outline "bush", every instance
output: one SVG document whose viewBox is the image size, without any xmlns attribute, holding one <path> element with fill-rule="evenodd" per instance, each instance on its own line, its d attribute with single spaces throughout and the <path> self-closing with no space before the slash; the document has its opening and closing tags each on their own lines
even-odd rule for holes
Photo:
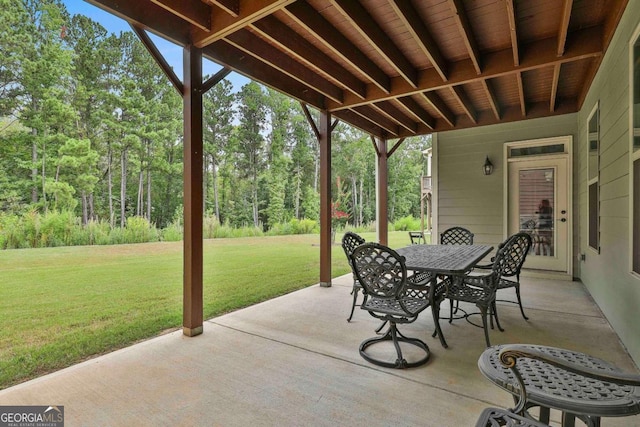
<svg viewBox="0 0 640 427">
<path fill-rule="evenodd" d="M 420 220 L 412 217 L 413 216 L 408 216 L 399 219 L 393 223 L 393 227 L 394 231 L 411 231 L 420 230 L 421 226 Z"/>
<path fill-rule="evenodd" d="M 155 226 L 151 224 L 146 218 L 136 216 L 127 219 L 126 226 L 124 232 L 124 237 L 125 243 L 142 243 L 158 241 L 159 239 L 159 234 Z"/>
<path fill-rule="evenodd" d="M 174 221 L 166 228 L 162 230 L 161 235 L 161 240 L 171 242 L 174 241 L 179 241 L 183 239 L 183 228 L 179 221 Z"/>
</svg>

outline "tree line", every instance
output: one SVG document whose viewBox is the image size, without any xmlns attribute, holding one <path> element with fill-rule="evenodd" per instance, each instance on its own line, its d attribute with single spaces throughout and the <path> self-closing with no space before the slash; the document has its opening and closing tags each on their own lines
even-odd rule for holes
<svg viewBox="0 0 640 427">
<path fill-rule="evenodd" d="M 0 164 L 0 216 L 5 218 L 36 213 L 61 212 L 72 213 L 82 228 L 99 221 L 113 228 L 125 228 L 130 218 L 142 218 L 162 229 L 182 220 L 182 99 L 133 32 L 109 33 L 101 24 L 81 15 L 70 16 L 60 0 L 0 0 Z M 204 95 L 204 209 L 208 217 L 230 227 L 254 227 L 268 230 L 295 220 L 317 220 L 319 216 L 319 145 L 298 102 L 253 81 L 237 89 L 225 78 Z M 335 204 L 351 226 L 363 227 L 375 220 L 375 153 L 368 135 L 341 123 L 333 131 L 332 166 Z M 421 150 L 430 145 L 430 137 L 408 139 L 389 160 L 389 220 L 419 215 L 419 178 L 423 165 Z"/>
</svg>

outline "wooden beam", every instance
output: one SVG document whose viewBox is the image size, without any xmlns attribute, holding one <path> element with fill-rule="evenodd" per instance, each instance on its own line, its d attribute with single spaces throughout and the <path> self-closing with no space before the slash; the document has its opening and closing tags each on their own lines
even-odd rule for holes
<svg viewBox="0 0 640 427">
<path fill-rule="evenodd" d="M 436 110 L 441 117 L 445 120 L 453 127 L 455 127 L 456 120 L 454 115 L 443 100 L 434 92 L 425 92 L 421 94 L 425 100 Z"/>
<path fill-rule="evenodd" d="M 514 65 L 518 66 L 520 62 L 519 55 L 518 43 L 517 32 L 517 21 L 515 4 L 515 0 L 506 0 L 507 15 L 509 22 L 510 35 L 512 48 L 513 53 Z"/>
<path fill-rule="evenodd" d="M 447 88 L 452 86 L 477 82 L 487 79 L 511 75 L 522 72 L 544 68 L 552 65 L 566 63 L 591 58 L 598 58 L 602 56 L 602 34 L 596 27 L 578 31 L 573 34 L 581 42 L 570 44 L 561 58 L 556 56 L 557 39 L 554 37 L 520 46 L 521 57 L 520 66 L 514 66 L 511 47 L 500 51 L 485 54 L 483 58 L 484 70 L 482 74 L 478 76 L 473 66 L 466 59 L 449 64 L 449 80 L 444 82 L 435 70 L 430 68 L 420 72 L 418 89 L 414 89 L 403 79 L 398 77 L 391 80 L 391 91 L 387 93 L 381 90 L 372 84 L 367 85 L 367 98 L 363 100 L 354 96 L 349 93 L 345 93 L 344 105 L 340 105 L 329 103 L 328 108 L 332 111 L 351 108 L 359 105 L 418 94 L 422 92 Z"/>
<path fill-rule="evenodd" d="M 333 5 L 345 15 L 354 27 L 369 43 L 371 47 L 375 50 L 410 84 L 415 87 L 417 86 L 417 71 L 406 57 L 402 54 L 402 50 L 397 47 L 382 28 L 378 25 L 365 8 L 356 0 L 332 0 Z"/>
<path fill-rule="evenodd" d="M 154 3 L 190 23 L 202 30 L 208 32 L 211 30 L 211 7 L 203 2 L 199 1 L 167 0 L 150 0 Z"/>
<path fill-rule="evenodd" d="M 183 84 L 177 76 L 162 54 L 144 30 L 134 24 L 129 25 L 136 34 L 152 57 L 160 67 L 169 80 L 181 95 L 183 92 Z"/>
<path fill-rule="evenodd" d="M 400 105 L 402 105 L 407 111 L 407 112 L 416 117 L 417 121 L 418 120 L 428 127 L 433 129 L 435 125 L 435 119 L 423 108 L 410 96 L 406 96 L 397 99 Z"/>
<path fill-rule="evenodd" d="M 367 120 L 383 129 L 392 135 L 397 136 L 399 133 L 399 127 L 397 123 L 389 119 L 385 116 L 380 113 L 371 106 L 370 105 L 366 105 L 353 108 L 352 111 L 359 115 L 363 118 Z"/>
<path fill-rule="evenodd" d="M 228 13 L 235 18 L 239 17 L 240 11 L 240 0 L 209 0 L 209 2 L 217 6 L 221 9 Z"/>
<path fill-rule="evenodd" d="M 414 6 L 409 1 L 403 0 L 389 0 L 389 3 L 395 11 L 398 16 L 402 21 L 431 63 L 443 80 L 447 82 L 447 64 L 440 50 Z"/>
<path fill-rule="evenodd" d="M 448 0 L 451 9 L 454 14 L 455 20 L 460 30 L 461 35 L 477 74 L 482 74 L 482 65 L 480 62 L 480 56 L 476 41 L 470 24 L 463 5 L 462 0 Z"/>
<path fill-rule="evenodd" d="M 228 68 L 224 67 L 212 76 L 205 81 L 202 85 L 202 90 L 204 94 L 223 79 L 229 74 L 230 74 L 232 70 Z"/>
<path fill-rule="evenodd" d="M 522 74 L 520 73 L 516 73 L 516 75 L 518 90 L 520 105 L 523 118 L 524 116 L 525 118 L 527 114 L 526 105 L 526 100 L 524 92 L 524 87 Z"/>
<path fill-rule="evenodd" d="M 312 88 L 336 102 L 341 103 L 343 99 L 343 90 L 314 71 L 309 69 L 299 62 L 291 59 L 288 55 L 275 48 L 264 40 L 247 30 L 243 29 L 236 32 L 225 37 L 225 41 L 245 52 L 253 56 L 258 60 L 278 70 L 291 78 L 300 82 Z"/>
<path fill-rule="evenodd" d="M 386 140 L 378 139 L 376 178 L 376 198 L 377 204 L 376 215 L 377 237 L 380 244 L 384 245 L 388 245 L 388 161 Z"/>
<path fill-rule="evenodd" d="M 592 59 L 584 78 L 583 82 L 581 85 L 581 90 L 578 96 L 578 108 L 581 109 L 585 100 L 592 82 L 596 74 L 600 64 L 600 61 L 596 58 Z"/>
<path fill-rule="evenodd" d="M 316 72 L 320 71 L 327 74 L 341 84 L 352 93 L 363 99 L 366 95 L 366 85 L 349 71 L 312 44 L 301 37 L 288 26 L 284 24 L 276 18 L 269 16 L 258 21 L 252 24 L 252 28 L 264 37 L 284 50 L 291 56 L 315 69 Z"/>
<path fill-rule="evenodd" d="M 332 142 L 330 126 L 331 126 L 331 114 L 327 111 L 321 111 L 319 121 L 319 130 L 320 136 L 319 140 L 320 154 L 319 188 L 320 192 L 320 286 L 325 287 L 331 287 L 331 250 L 332 246 L 331 235 L 332 224 L 331 223 L 331 158 L 331 150 Z"/>
<path fill-rule="evenodd" d="M 379 137 L 383 137 L 386 133 L 383 129 L 373 123 L 369 120 L 365 119 L 360 115 L 350 110 L 341 110 L 334 113 L 334 116 L 356 128 L 361 130 L 365 133 Z"/>
<path fill-rule="evenodd" d="M 557 99 L 557 93 L 560 75 L 561 68 L 561 64 L 556 64 L 554 67 L 551 92 L 550 97 L 550 112 L 554 112 L 556 107 Z"/>
<path fill-rule="evenodd" d="M 389 151 L 387 154 L 387 157 L 391 157 L 396 150 L 400 147 L 405 140 L 406 138 L 402 137 L 404 138 L 400 138 Z"/>
<path fill-rule="evenodd" d="M 183 333 L 188 336 L 200 335 L 203 331 L 203 177 L 203 112 L 201 84 L 202 80 L 202 54 L 200 49 L 190 46 L 184 49 L 184 90 L 183 94 L 184 122 L 184 179 L 184 206 L 183 283 Z"/>
<path fill-rule="evenodd" d="M 463 109 L 465 113 L 473 123 L 477 123 L 477 114 L 475 109 L 472 103 L 467 96 L 462 86 L 452 86 L 450 90 Z"/>
<path fill-rule="evenodd" d="M 209 58 L 215 62 L 238 72 L 279 91 L 287 94 L 297 100 L 313 106 L 319 109 L 325 108 L 326 98 L 315 90 L 304 84 L 273 68 L 225 41 L 221 40 L 203 49 L 203 53 Z"/>
<path fill-rule="evenodd" d="M 394 105 L 393 105 L 391 101 L 382 101 L 381 103 L 377 103 L 371 104 L 372 107 L 384 115 L 409 131 L 415 132 L 417 128 L 415 122 L 408 117 Z"/>
<path fill-rule="evenodd" d="M 281 9 L 296 0 L 239 0 L 239 13 L 236 18 L 214 6 L 212 8 L 212 15 L 211 30 L 207 32 L 198 29 L 194 29 L 193 39 L 196 46 L 200 47 L 204 47 L 229 35 L 256 21 Z"/>
<path fill-rule="evenodd" d="M 560 57 L 564 54 L 567 37 L 568 33 L 568 29 L 571 15 L 573 0 L 562 0 L 562 10 L 559 30 L 558 31 L 558 35 L 557 56 Z"/>
<path fill-rule="evenodd" d="M 500 111 L 500 107 L 496 98 L 493 88 L 488 80 L 482 80 L 481 83 L 490 104 L 492 110 L 497 120 L 500 120 L 501 115 Z"/>
<path fill-rule="evenodd" d="M 300 25 L 323 42 L 326 47 L 356 70 L 363 74 L 381 91 L 388 94 L 390 89 L 390 79 L 381 68 L 380 68 L 338 31 L 334 26 L 317 12 L 305 1 L 300 1 L 286 7 L 284 11 Z"/>
<path fill-rule="evenodd" d="M 320 132 L 309 110 L 307 105 L 301 102 L 300 102 L 303 112 L 309 124 L 317 139 L 320 140 L 321 136 Z"/>
</svg>

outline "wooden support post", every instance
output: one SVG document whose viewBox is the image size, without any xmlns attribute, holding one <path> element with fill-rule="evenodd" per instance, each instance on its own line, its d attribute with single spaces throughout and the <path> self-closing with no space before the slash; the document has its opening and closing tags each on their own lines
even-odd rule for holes
<svg viewBox="0 0 640 427">
<path fill-rule="evenodd" d="M 388 159 L 387 144 L 386 140 L 377 139 L 377 144 L 376 183 L 376 200 L 377 204 L 376 215 L 377 237 L 380 244 L 384 245 L 388 245 L 388 191 L 387 187 L 388 183 Z"/>
<path fill-rule="evenodd" d="M 184 239 L 183 314 L 183 334 L 191 337 L 203 333 L 203 233 L 202 229 L 203 215 L 203 141 L 202 84 L 202 51 L 194 46 L 185 46 L 183 55 L 184 77 L 183 101 L 184 115 Z"/>
<path fill-rule="evenodd" d="M 331 147 L 331 114 L 327 111 L 321 111 L 320 116 L 320 122 L 318 127 L 320 148 L 320 171 L 319 180 L 320 202 L 320 286 L 325 287 L 331 287 L 331 248 L 332 244 L 331 235 Z"/>
</svg>

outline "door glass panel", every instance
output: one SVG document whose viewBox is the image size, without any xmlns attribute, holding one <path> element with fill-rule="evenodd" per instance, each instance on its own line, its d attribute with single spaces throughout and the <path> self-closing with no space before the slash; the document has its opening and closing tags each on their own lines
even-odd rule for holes
<svg viewBox="0 0 640 427">
<path fill-rule="evenodd" d="M 533 243 L 530 255 L 554 257 L 554 224 L 553 211 L 555 204 L 555 171 L 552 167 L 539 169 L 523 170 L 519 172 L 519 200 L 518 204 L 519 214 L 520 231 L 531 235 Z"/>
<path fill-rule="evenodd" d="M 633 148 L 634 152 L 640 149 L 640 39 L 638 39 L 633 46 L 633 70 L 632 92 L 633 105 L 632 107 L 633 111 Z"/>
</svg>

